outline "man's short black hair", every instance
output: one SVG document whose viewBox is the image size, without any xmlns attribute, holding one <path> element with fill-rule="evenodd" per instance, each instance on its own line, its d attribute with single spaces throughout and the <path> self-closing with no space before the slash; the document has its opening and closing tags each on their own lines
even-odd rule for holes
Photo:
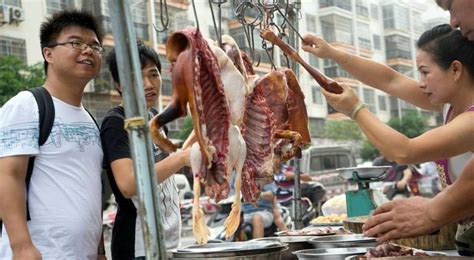
<svg viewBox="0 0 474 260">
<path fill-rule="evenodd" d="M 158 69 L 161 74 L 161 63 L 159 59 L 159 57 L 155 50 L 151 47 L 144 44 L 140 42 L 137 43 L 140 63 L 142 68 L 146 65 L 147 61 L 151 61 Z M 117 63 L 115 51 L 115 49 L 112 49 L 107 58 L 108 67 L 114 81 L 118 83 L 120 82 Z"/>
<path fill-rule="evenodd" d="M 72 9 L 74 10 L 66 10 L 55 13 L 44 22 L 41 25 L 40 31 L 40 35 L 41 53 L 43 48 L 47 47 L 55 43 L 57 38 L 61 31 L 68 27 L 72 26 L 76 26 L 85 28 L 94 31 L 100 43 L 101 43 L 104 36 L 104 32 L 102 26 L 94 16 L 90 13 L 85 11 Z M 44 67 L 45 75 L 47 74 L 48 63 L 45 59 L 44 63 Z"/>
</svg>

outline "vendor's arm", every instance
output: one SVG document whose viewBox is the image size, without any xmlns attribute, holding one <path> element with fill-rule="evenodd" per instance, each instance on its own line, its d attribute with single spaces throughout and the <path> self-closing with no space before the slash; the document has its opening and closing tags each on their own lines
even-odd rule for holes
<svg viewBox="0 0 474 260">
<path fill-rule="evenodd" d="M 474 112 L 465 112 L 459 115 L 447 124 L 433 129 L 415 138 L 411 139 L 393 129 L 380 120 L 366 108 L 363 107 L 355 114 L 354 119 L 371 143 L 387 158 L 400 164 L 407 164 L 416 163 L 451 157 L 465 152 L 474 150 L 474 124 L 468 124 L 465 122 L 474 122 Z M 327 92 L 323 89 L 321 90 L 330 105 L 337 110 L 347 115 L 351 115 L 359 102 L 359 98 L 349 86 L 341 84 L 344 90 L 342 94 L 335 94 Z"/>
<path fill-rule="evenodd" d="M 442 106 L 433 106 L 417 85 L 417 81 L 398 72 L 386 65 L 369 59 L 364 58 L 336 48 L 329 44 L 321 38 L 312 34 L 306 34 L 302 43 L 302 49 L 313 54 L 318 57 L 330 59 L 336 62 L 356 79 L 367 85 L 381 90 L 393 96 L 395 96 L 424 109 L 441 112 Z"/>
<path fill-rule="evenodd" d="M 428 234 L 438 229 L 447 224 L 467 218 L 474 215 L 474 183 L 474 157 L 467 164 L 458 180 L 452 185 L 448 187 L 432 199 L 429 199 L 417 196 L 404 200 L 393 201 L 385 204 L 375 210 L 373 215 L 363 227 L 365 236 L 378 236 L 380 241 L 384 241 L 401 238 L 418 236 L 419 235 Z"/>
<path fill-rule="evenodd" d="M 5 226 L 7 232 L 13 255 L 13 259 L 41 259 L 41 254 L 33 244 L 26 221 L 25 194 L 25 181 L 29 156 L 24 155 L 20 156 L 12 156 L 0 158 L 0 167 L 1 171 L 0 178 L 0 216 Z"/>
<path fill-rule="evenodd" d="M 113 161 L 111 164 L 112 171 L 116 182 L 119 189 L 124 196 L 124 197 L 129 198 L 136 194 L 136 187 L 134 170 L 133 166 L 133 162 L 131 158 L 124 158 Z M 154 164 L 154 169 L 158 183 L 160 183 L 165 180 L 183 167 L 185 166 L 189 166 L 189 156 L 190 148 L 185 150 L 180 150 L 176 152 L 171 154 L 164 159 Z"/>
</svg>

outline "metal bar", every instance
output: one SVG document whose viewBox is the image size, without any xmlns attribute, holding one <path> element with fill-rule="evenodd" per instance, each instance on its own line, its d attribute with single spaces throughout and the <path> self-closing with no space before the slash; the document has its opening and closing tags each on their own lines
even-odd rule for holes
<svg viewBox="0 0 474 260">
<path fill-rule="evenodd" d="M 298 149 L 297 153 L 295 157 L 295 173 L 294 180 L 293 203 L 293 212 L 294 216 L 293 220 L 295 229 L 299 229 L 303 228 L 302 216 L 301 207 L 301 194 L 300 175 L 301 171 L 300 166 L 302 156 L 301 153 L 301 149 Z M 299 27 L 298 15 L 300 6 L 301 6 L 299 1 L 294 1 L 291 8 L 288 13 L 289 25 L 294 29 L 289 31 L 289 44 L 297 51 L 299 51 L 299 41 L 298 37 L 299 35 L 298 31 Z M 300 75 L 299 72 L 299 64 L 295 61 L 291 60 L 291 68 L 295 74 L 298 80 Z"/>
<path fill-rule="evenodd" d="M 125 113 L 127 118 L 126 123 L 128 126 L 131 152 L 133 160 L 139 201 L 140 215 L 142 222 L 143 231 L 146 254 L 146 259 L 167 259 L 158 206 L 160 202 L 157 198 L 157 182 L 154 171 L 154 160 L 151 137 L 150 137 L 146 122 L 148 117 L 144 100 L 144 92 L 135 34 L 128 0 L 109 0 L 109 7 L 111 15 L 112 29 L 116 50 L 116 54 L 121 85 L 124 89 L 123 94 Z"/>
</svg>

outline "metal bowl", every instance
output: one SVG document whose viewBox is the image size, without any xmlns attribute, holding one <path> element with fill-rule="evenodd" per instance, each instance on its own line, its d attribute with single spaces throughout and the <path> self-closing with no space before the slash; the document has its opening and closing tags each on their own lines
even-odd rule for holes
<svg viewBox="0 0 474 260">
<path fill-rule="evenodd" d="M 391 166 L 372 166 L 368 167 L 357 167 L 341 168 L 337 169 L 337 170 L 342 178 L 349 180 L 379 180 L 384 177 L 384 176 L 387 171 L 387 170 L 391 168 Z"/>
<path fill-rule="evenodd" d="M 279 259 L 282 251 L 289 249 L 287 245 L 275 240 L 273 241 L 257 241 L 235 242 L 212 243 L 203 245 L 194 245 L 182 248 L 178 248 L 177 250 L 172 252 L 172 259 L 237 259 L 241 260 L 258 259 Z"/>
<path fill-rule="evenodd" d="M 301 250 L 292 253 L 298 256 L 298 260 L 311 260 L 315 259 L 334 260 L 344 260 L 346 257 L 356 255 L 361 255 L 365 254 L 368 250 L 368 248 L 363 248 L 354 247 L 350 248 L 327 248 L 315 249 Z"/>
<path fill-rule="evenodd" d="M 447 256 L 447 254 L 443 252 L 427 251 L 425 252 L 430 256 L 405 256 L 401 258 L 405 260 L 408 259 L 414 259 L 418 260 L 422 259 L 431 260 L 439 260 L 454 259 L 458 257 L 451 256 Z M 357 260 L 362 259 L 360 260 L 365 260 L 365 258 L 362 258 L 361 255 L 353 255 L 355 256 L 350 256 L 345 258 L 345 260 Z M 394 260 L 399 258 L 401 257 L 381 257 L 376 259 L 380 259 L 387 260 L 393 259 Z"/>
<path fill-rule="evenodd" d="M 309 239 L 309 243 L 310 243 L 316 248 L 339 248 L 360 247 L 365 247 L 365 248 L 377 246 L 376 238 L 370 237 L 365 237 L 361 234 L 353 234 L 351 235 L 339 235 L 323 237 L 317 237 Z"/>
<path fill-rule="evenodd" d="M 277 241 L 284 244 L 288 244 L 289 249 L 285 251 L 283 251 L 281 255 L 281 259 L 290 260 L 290 259 L 294 259 L 294 260 L 298 259 L 297 256 L 292 253 L 293 252 L 306 249 L 311 249 L 314 247 L 308 241 L 308 240 L 313 237 L 307 236 L 282 236 L 278 237 L 273 237 L 259 238 L 254 240 L 257 241 Z"/>
</svg>

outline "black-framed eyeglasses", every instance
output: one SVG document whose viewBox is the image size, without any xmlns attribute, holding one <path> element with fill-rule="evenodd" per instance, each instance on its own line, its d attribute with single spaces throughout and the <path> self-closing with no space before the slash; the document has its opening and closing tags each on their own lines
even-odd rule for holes
<svg viewBox="0 0 474 260">
<path fill-rule="evenodd" d="M 101 45 L 97 44 L 89 44 L 76 40 L 72 40 L 74 41 L 70 41 L 61 43 L 55 43 L 48 46 L 49 47 L 54 47 L 60 45 L 65 45 L 69 44 L 75 49 L 83 51 L 87 49 L 87 47 L 91 48 L 95 54 L 101 54 L 104 50 L 104 49 Z"/>
</svg>

